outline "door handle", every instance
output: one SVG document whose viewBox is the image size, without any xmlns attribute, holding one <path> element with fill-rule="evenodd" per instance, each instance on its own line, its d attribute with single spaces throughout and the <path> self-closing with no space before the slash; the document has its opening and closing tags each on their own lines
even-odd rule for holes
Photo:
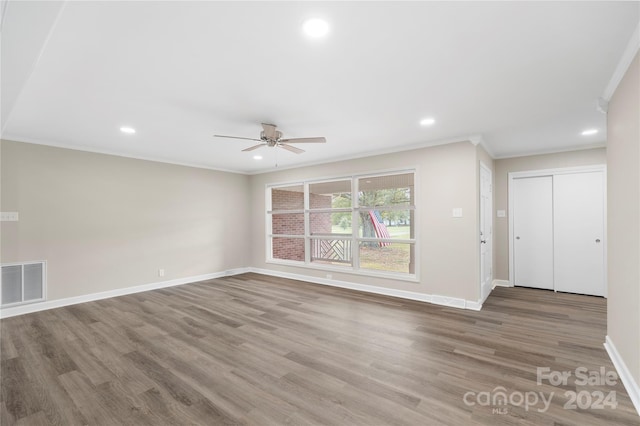
<svg viewBox="0 0 640 426">
<path fill-rule="evenodd" d="M 518 240 L 521 238 L 518 236 L 516 236 L 516 239 Z"/>
<path fill-rule="evenodd" d="M 596 243 L 600 243 L 601 241 L 599 238 L 595 240 Z"/>
</svg>

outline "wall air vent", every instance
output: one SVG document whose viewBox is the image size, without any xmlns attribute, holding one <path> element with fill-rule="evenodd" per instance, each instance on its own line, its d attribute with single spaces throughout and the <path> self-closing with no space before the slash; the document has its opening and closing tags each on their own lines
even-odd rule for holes
<svg viewBox="0 0 640 426">
<path fill-rule="evenodd" d="M 5 264 L 1 265 L 1 279 L 0 306 L 5 307 L 37 302 L 46 300 L 46 261 L 33 261 L 28 262 Z"/>
</svg>

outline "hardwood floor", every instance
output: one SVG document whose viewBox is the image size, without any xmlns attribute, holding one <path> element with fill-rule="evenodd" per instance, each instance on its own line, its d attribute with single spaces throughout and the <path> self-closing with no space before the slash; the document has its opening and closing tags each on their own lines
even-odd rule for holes
<svg viewBox="0 0 640 426">
<path fill-rule="evenodd" d="M 582 366 L 590 372 L 615 371 L 602 345 L 606 330 L 606 306 L 605 299 L 520 288 L 496 288 L 479 313 L 253 274 L 241 275 L 77 305 L 1 320 L 1 377 L 0 424 L 115 425 L 249 424 L 262 425 L 305 424 L 355 425 L 427 425 L 512 424 L 639 425 L 639 419 L 619 378 L 614 385 L 576 385 L 575 369 Z M 616 409 L 564 409 L 568 392 L 575 391 L 582 406 L 615 391 Z M 537 385 L 537 366 L 572 373 L 566 384 L 553 385 L 546 379 Z M 488 404 L 502 390 L 507 397 L 508 405 Z M 534 396 L 551 400 L 548 410 L 540 399 L 533 405 Z"/>
</svg>

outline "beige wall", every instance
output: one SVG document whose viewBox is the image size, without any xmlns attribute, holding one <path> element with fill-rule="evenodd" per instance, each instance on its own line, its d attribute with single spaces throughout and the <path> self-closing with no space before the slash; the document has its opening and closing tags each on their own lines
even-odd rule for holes
<svg viewBox="0 0 640 426">
<path fill-rule="evenodd" d="M 248 176 L 16 142 L 1 141 L 1 203 L 2 211 L 19 211 L 20 222 L 2 222 L 2 262 L 48 260 L 48 299 L 52 300 L 168 280 L 224 271 L 228 269 L 247 266 L 250 260 L 246 251 L 249 241 L 249 217 Z M 158 268 L 165 268 L 165 277 L 158 277 Z"/>
<path fill-rule="evenodd" d="M 382 278 L 366 277 L 354 274 L 330 272 L 334 280 L 338 280 L 428 294 L 444 295 L 474 301 L 479 299 L 477 193 L 478 179 L 476 147 L 467 142 L 383 155 L 256 175 L 251 177 L 252 215 L 252 253 L 251 266 L 277 271 L 294 273 L 312 277 L 325 278 L 327 271 L 265 263 L 265 188 L 266 184 L 293 182 L 308 179 L 349 176 L 355 174 L 416 167 L 418 175 L 416 186 L 417 196 L 417 219 L 418 259 L 420 283 Z M 463 208 L 463 218 L 451 218 L 453 207 Z"/>
<path fill-rule="evenodd" d="M 502 218 L 495 217 L 495 230 L 494 234 L 495 248 L 495 268 L 494 278 L 500 280 L 509 280 L 508 203 L 508 174 L 514 172 L 593 165 L 600 164 L 606 164 L 606 148 L 591 149 L 551 154 L 527 156 L 495 160 L 495 167 L 494 216 L 497 210 L 505 210 L 506 215 Z"/>
<path fill-rule="evenodd" d="M 636 383 L 640 385 L 640 122 L 640 60 L 637 54 L 634 60 L 610 101 L 608 115 L 608 145 L 607 149 L 608 171 L 608 309 L 608 336 L 614 344 Z"/>
<path fill-rule="evenodd" d="M 479 159 L 492 168 L 493 162 L 483 149 L 467 142 L 257 175 L 248 176 L 2 140 L 1 153 L 2 211 L 19 211 L 20 222 L 2 222 L 2 262 L 48 260 L 48 300 L 54 300 L 250 266 L 325 278 L 326 271 L 265 263 L 265 184 L 416 167 L 418 175 L 416 186 L 418 204 L 417 223 L 419 283 L 331 272 L 334 279 L 395 289 L 453 297 L 474 301 L 479 299 L 478 204 Z M 455 206 L 463 209 L 463 218 L 451 218 L 451 211 Z M 158 277 L 159 268 L 165 269 L 165 277 Z"/>
</svg>

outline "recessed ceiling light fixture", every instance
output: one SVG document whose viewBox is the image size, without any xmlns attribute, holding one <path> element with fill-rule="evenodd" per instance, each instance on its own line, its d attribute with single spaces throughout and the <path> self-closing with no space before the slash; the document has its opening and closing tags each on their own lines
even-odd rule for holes
<svg viewBox="0 0 640 426">
<path fill-rule="evenodd" d="M 303 24 L 303 30 L 306 35 L 313 38 L 319 38 L 323 37 L 327 35 L 329 31 L 329 25 L 325 20 L 317 18 L 307 19 Z"/>
<path fill-rule="evenodd" d="M 596 129 L 587 129 L 589 130 L 585 130 L 580 134 L 584 136 L 585 136 L 597 134 L 598 132 L 598 130 Z"/>
<path fill-rule="evenodd" d="M 254 155 L 253 158 L 255 160 L 261 160 L 263 157 L 260 155 Z"/>
<path fill-rule="evenodd" d="M 434 124 L 435 123 L 435 119 L 431 117 L 429 117 L 421 120 L 420 123 L 421 126 L 430 126 Z"/>
<path fill-rule="evenodd" d="M 124 127 L 120 127 L 120 131 L 126 134 L 135 134 L 136 132 L 136 130 L 135 129 L 131 127 L 123 126 Z"/>
</svg>

